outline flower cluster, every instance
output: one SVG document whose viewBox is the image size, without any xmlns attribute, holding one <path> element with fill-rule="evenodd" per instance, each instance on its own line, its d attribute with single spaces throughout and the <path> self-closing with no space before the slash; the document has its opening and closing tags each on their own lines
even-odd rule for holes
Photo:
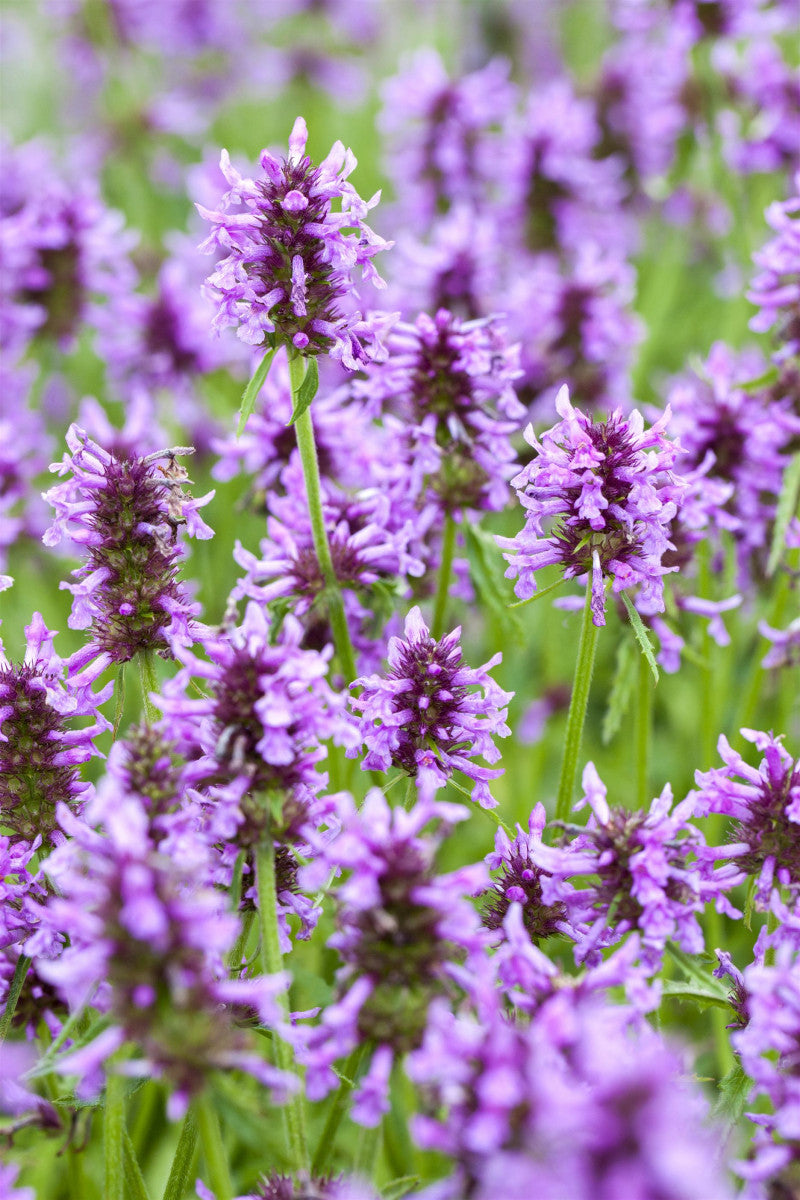
<svg viewBox="0 0 800 1200">
<path fill-rule="evenodd" d="M 495 807 L 487 782 L 503 771 L 480 766 L 471 760 L 480 756 L 492 764 L 501 757 L 493 738 L 510 734 L 505 722 L 511 694 L 503 691 L 488 674 L 488 670 L 502 660 L 499 654 L 479 668 L 470 668 L 464 661 L 460 644 L 460 627 L 438 641 L 431 636 L 418 607 L 413 608 L 406 618 L 403 638 L 391 637 L 388 649 L 388 671 L 385 676 L 375 675 L 358 679 L 351 686 L 361 690 L 351 698 L 351 705 L 361 714 L 360 733 L 367 750 L 361 767 L 388 771 L 393 765 L 415 779 L 419 788 L 442 787 L 457 770 L 473 781 L 472 798 L 484 808 Z"/>
<path fill-rule="evenodd" d="M 751 329 L 763 331 L 775 328 L 775 335 L 778 346 L 776 357 L 778 361 L 800 354 L 800 173 L 794 177 L 795 193 L 786 203 L 774 203 L 767 210 L 767 221 L 778 235 L 754 256 L 758 271 L 751 284 L 748 299 L 762 310 L 751 320 Z"/>
<path fill-rule="evenodd" d="M 207 280 L 208 293 L 219 305 L 214 327 L 236 326 L 243 341 L 258 346 L 271 334 L 276 344 L 285 344 L 307 355 L 329 354 L 354 371 L 377 349 L 376 328 L 357 311 L 347 313 L 344 309 L 353 292 L 352 269 L 360 265 L 365 278 L 380 287 L 382 282 L 370 259 L 389 245 L 365 224 L 366 215 L 379 199 L 378 194 L 365 204 L 346 180 L 357 161 L 338 141 L 323 162 L 315 167 L 305 152 L 308 133 L 304 119 L 298 117 L 289 136 L 289 157 L 281 161 L 264 149 L 260 160 L 264 175 L 261 180 L 243 179 L 223 150 L 221 169 L 231 186 L 217 212 L 198 205 L 199 212 L 214 228 L 203 247 L 206 251 L 226 253 Z M 333 212 L 332 200 L 341 200 L 341 212 Z"/>
<path fill-rule="evenodd" d="M 641 415 L 636 410 L 626 417 L 618 410 L 605 421 L 593 423 L 591 417 L 572 407 L 565 387 L 555 402 L 561 421 L 538 439 L 529 425 L 525 437 L 537 453 L 531 463 L 512 480 L 526 513 L 526 525 L 514 539 L 498 538 L 499 544 L 509 550 L 507 577 L 519 579 L 514 590 L 524 600 L 536 592 L 535 572 L 550 564 L 562 566 L 565 578 L 589 575 L 592 588 L 592 618 L 595 625 L 605 624 L 605 580 L 612 579 L 615 593 L 638 585 L 637 606 L 649 614 L 663 611 L 663 576 L 676 568 L 664 565 L 664 555 L 673 548 L 668 531 L 682 497 L 682 486 L 672 472 L 678 450 L 665 436 L 669 410 L 646 432 Z"/>
<path fill-rule="evenodd" d="M 68 454 L 50 469 L 72 477 L 50 489 L 46 496 L 57 514 L 44 539 L 47 545 L 56 545 L 65 535 L 88 550 L 88 561 L 75 572 L 79 582 L 65 585 L 74 596 L 70 626 L 91 629 L 91 640 L 84 653 L 82 662 L 97 657 L 102 664 L 127 661 L 140 652 L 168 652 L 171 640 L 190 641 L 189 624 L 196 611 L 177 575 L 182 552 L 176 534 L 182 524 L 194 537 L 209 538 L 214 535 L 196 511 L 214 495 L 192 500 L 182 488 L 189 475 L 177 460 L 178 454 L 192 452 L 182 447 L 145 456 L 111 454 L 89 438 L 81 428 L 72 425 L 67 435 Z"/>
</svg>

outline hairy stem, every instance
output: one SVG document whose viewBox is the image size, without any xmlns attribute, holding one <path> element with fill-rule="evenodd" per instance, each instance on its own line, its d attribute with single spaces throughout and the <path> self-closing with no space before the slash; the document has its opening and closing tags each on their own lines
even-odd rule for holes
<svg viewBox="0 0 800 1200">
<path fill-rule="evenodd" d="M 568 819 L 574 792 L 578 769 L 578 763 L 595 659 L 598 629 L 592 622 L 591 593 L 592 582 L 591 575 L 588 580 L 570 705 L 568 715 L 563 758 L 556 805 L 556 819 L 563 821 Z"/>
<path fill-rule="evenodd" d="M 203 1091 L 194 1101 L 198 1129 L 205 1159 L 211 1188 L 217 1200 L 232 1200 L 233 1190 L 225 1148 L 222 1139 L 218 1116 L 207 1091 Z"/>
<path fill-rule="evenodd" d="M 451 515 L 447 515 L 445 522 L 442 545 L 442 554 L 439 572 L 432 627 L 431 633 L 434 639 L 439 640 L 444 632 L 446 612 L 448 603 L 456 538 L 456 525 Z"/>
</svg>

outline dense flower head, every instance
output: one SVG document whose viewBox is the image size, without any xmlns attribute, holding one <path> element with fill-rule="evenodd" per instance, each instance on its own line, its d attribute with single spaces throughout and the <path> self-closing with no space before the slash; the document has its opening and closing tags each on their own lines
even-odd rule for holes
<svg viewBox="0 0 800 1200">
<path fill-rule="evenodd" d="M 789 62 L 773 37 L 748 38 L 743 44 L 724 43 L 715 47 L 713 57 L 714 66 L 724 80 L 727 92 L 733 102 L 733 108 L 720 114 L 719 126 L 725 142 L 726 157 L 736 171 L 744 173 L 795 169 L 800 156 L 800 78 L 794 65 Z"/>
<path fill-rule="evenodd" d="M 703 467 L 710 483 L 719 479 L 734 486 L 723 508 L 733 519 L 727 523 L 736 541 L 741 578 L 745 578 L 764 557 L 792 442 L 800 433 L 800 418 L 793 410 L 790 380 L 787 373 L 772 387 L 748 387 L 748 381 L 763 376 L 766 364 L 759 352 L 745 351 L 738 354 L 722 343 L 716 343 L 697 375 L 678 380 L 670 389 L 667 398 L 673 414 L 672 427 L 683 451 L 676 466 L 683 475 Z"/>
<path fill-rule="evenodd" d="M 189 476 L 176 457 L 191 450 L 182 447 L 145 456 L 110 454 L 73 424 L 67 434 L 68 454 L 50 469 L 71 477 L 45 494 L 57 514 L 43 540 L 53 546 L 66 536 L 87 549 L 88 561 L 74 572 L 79 582 L 64 585 L 74 596 L 70 627 L 92 630 L 86 657 L 100 656 L 105 662 L 125 662 L 139 652 L 168 651 L 171 637 L 189 640 L 189 624 L 196 610 L 177 576 L 183 549 L 177 543 L 177 529 L 185 524 L 189 533 L 203 539 L 214 535 L 200 517 L 196 509 L 212 498 L 213 493 L 195 501 L 182 489 Z"/>
<path fill-rule="evenodd" d="M 751 284 L 748 299 L 762 310 L 751 320 L 751 328 L 760 332 L 772 329 L 778 346 L 775 357 L 779 361 L 800 354 L 800 172 L 794 177 L 794 195 L 784 203 L 774 202 L 767 210 L 766 217 L 776 236 L 754 255 L 758 271 Z"/>
<path fill-rule="evenodd" d="M 288 614 L 277 632 L 271 630 L 264 608 L 250 601 L 241 624 L 227 623 L 217 630 L 208 630 L 199 642 L 204 658 L 185 648 L 176 649 L 183 668 L 165 686 L 157 702 L 164 712 L 173 735 L 203 756 L 208 782 L 242 781 L 238 805 L 243 823 L 236 839 L 245 844 L 261 839 L 266 828 L 282 841 L 297 837 L 306 821 L 311 820 L 314 803 L 326 780 L 316 767 L 326 756 L 324 740 L 350 745 L 357 739 L 340 700 L 326 683 L 331 650 L 302 649 L 302 626 Z M 203 680 L 203 696 L 198 698 L 191 688 L 193 680 Z M 274 794 L 280 798 L 279 810 L 267 802 Z"/>
<path fill-rule="evenodd" d="M 623 1006 L 600 1004 L 597 997 L 569 989 L 555 992 L 528 1024 L 512 1020 L 499 1002 L 486 1003 L 480 1017 L 454 1013 L 441 1003 L 433 1005 L 423 1045 L 410 1058 L 408 1072 L 423 1094 L 424 1111 L 412 1121 L 416 1141 L 451 1157 L 457 1166 L 453 1175 L 421 1193 L 425 1200 L 492 1200 L 500 1194 L 508 1200 L 564 1200 L 618 1200 L 622 1197 L 641 1200 L 727 1200 L 732 1194 L 719 1169 L 720 1139 L 704 1125 L 707 1107 L 697 1088 L 679 1079 L 683 1073 L 680 1055 L 644 1023 L 632 1022 L 632 1012 Z"/>
<path fill-rule="evenodd" d="M 741 735 L 754 745 L 763 756 L 758 766 L 752 766 L 730 746 L 724 735 L 719 736 L 718 750 L 725 766 L 695 774 L 697 786 L 694 798 L 698 815 L 721 813 L 733 819 L 733 826 L 730 843 L 705 851 L 709 858 L 730 860 L 738 869 L 741 877 L 752 876 L 756 878 L 756 896 L 758 904 L 767 908 L 773 887 L 800 885 L 800 765 L 783 745 L 779 736 L 744 728 Z"/>
<path fill-rule="evenodd" d="M 562 420 L 538 439 L 530 425 L 524 434 L 537 455 L 512 481 L 527 512 L 525 526 L 515 539 L 497 538 L 500 545 L 514 553 L 504 555 L 510 563 L 506 576 L 519 579 L 514 589 L 520 598 L 527 599 L 536 593 L 536 571 L 553 563 L 563 566 L 565 579 L 589 574 L 592 582 L 592 618 L 595 625 L 605 624 L 604 599 L 606 578 L 612 578 L 615 593 L 638 585 L 637 606 L 647 614 L 663 611 L 663 576 L 676 568 L 663 565 L 665 553 L 675 548 L 669 540 L 669 526 L 678 509 L 683 489 L 671 470 L 679 449 L 664 435 L 670 416 L 669 410 L 646 432 L 642 416 L 635 410 L 627 416 L 616 410 L 606 421 L 593 423 L 590 416 L 572 407 L 566 388 L 561 388 L 555 405 Z"/>
<path fill-rule="evenodd" d="M 531 941 L 536 944 L 549 937 L 561 935 L 574 936 L 567 917 L 567 903 L 555 895 L 546 903 L 543 897 L 543 881 L 551 875 L 534 861 L 534 850 L 541 842 L 546 819 L 544 806 L 538 803 L 530 815 L 528 833 L 518 825 L 513 840 L 503 828 L 499 828 L 495 837 L 495 849 L 486 856 L 486 862 L 490 869 L 500 872 L 493 878 L 491 887 L 483 897 L 482 920 L 490 930 L 502 930 L 510 907 L 514 904 L 521 906 L 522 921 Z"/>
<path fill-rule="evenodd" d="M 7 353 L 21 355 L 33 335 L 55 341 L 62 348 L 70 348 L 83 323 L 94 323 L 101 315 L 101 299 L 113 306 L 135 284 L 135 272 L 128 255 L 136 239 L 124 231 L 122 216 L 106 208 L 95 181 L 85 169 L 72 171 L 73 179 L 60 172 L 43 146 L 34 144 L 2 150 L 7 179 L 0 195 L 0 261 L 3 265 L 3 295 L 0 304 L 0 344 Z"/>
<path fill-rule="evenodd" d="M 92 738 L 112 726 L 98 711 L 98 706 L 110 697 L 113 683 L 96 694 L 80 675 L 67 676 L 67 663 L 56 654 L 53 644 L 54 632 L 47 629 L 40 614 L 36 612 L 25 631 L 27 644 L 23 663 L 11 663 L 0 646 L 0 826 L 29 841 L 48 838 L 56 828 L 56 806 L 61 803 L 79 807 L 89 791 L 89 785 L 80 778 L 79 766 L 95 753 Z M 73 718 L 85 718 L 78 726 Z"/>
<path fill-rule="evenodd" d="M 436 215 L 444 213 L 460 203 L 479 209 L 496 170 L 499 124 L 509 116 L 517 90 L 509 79 L 509 63 L 497 58 L 479 70 L 451 80 L 437 51 L 427 47 L 418 51 L 395 77 L 384 84 L 380 124 L 390 143 L 386 166 L 397 185 L 404 223 L 427 226 Z"/>
<path fill-rule="evenodd" d="M 343 964 L 337 975 L 334 1002 L 324 1010 L 320 1025 L 306 1031 L 302 1056 L 308 1067 L 307 1085 L 310 1097 L 324 1096 L 336 1082 L 331 1064 L 363 1040 L 375 1049 L 371 1065 L 356 1094 L 354 1120 L 373 1126 L 387 1108 L 388 1073 L 394 1056 L 401 1056 L 420 1044 L 433 997 L 455 991 L 455 964 L 482 947 L 484 940 L 475 911 L 465 898 L 487 881 L 483 863 L 444 875 L 435 874 L 434 855 L 446 831 L 467 816 L 464 808 L 435 801 L 426 793 L 409 809 L 391 808 L 379 789 L 372 789 L 359 812 L 346 795 L 340 798 L 341 829 L 300 876 L 306 887 L 318 886 L 332 869 L 350 873 L 338 887 L 337 930 L 327 943 L 340 954 Z M 437 822 L 436 832 L 422 832 L 432 822 Z"/>
<path fill-rule="evenodd" d="M 139 796 L 113 788 L 98 796 L 86 810 L 86 822 L 74 818 L 62 807 L 60 821 L 70 840 L 51 855 L 45 868 L 57 891 L 42 908 L 42 922 L 70 940 L 58 959 L 37 964 L 43 976 L 54 985 L 73 1011 L 88 1001 L 111 1017 L 111 1024 L 87 1045 L 62 1057 L 56 1069 L 80 1076 L 79 1094 L 92 1095 L 99 1089 L 102 1065 L 125 1042 L 134 1043 L 142 1057 L 127 1064 L 128 1073 L 154 1074 L 169 1080 L 174 1089 L 170 1108 L 174 1115 L 204 1084 L 210 1070 L 237 1067 L 253 1073 L 266 1086 L 284 1090 L 287 1080 L 251 1049 L 246 1026 L 257 1012 L 260 1022 L 277 1026 L 281 1020 L 276 995 L 286 984 L 280 975 L 228 982 L 225 961 L 238 932 L 238 919 L 228 911 L 226 896 L 206 885 L 208 850 L 199 838 L 184 838 L 180 859 L 161 853 L 152 840 L 149 815 Z"/>
<path fill-rule="evenodd" d="M 257 346 L 269 335 L 273 344 L 283 343 L 305 354 L 329 354 L 354 371 L 378 351 L 377 328 L 356 311 L 344 311 L 355 286 L 350 272 L 360 265 L 364 278 L 381 287 L 382 282 L 370 259 L 388 245 L 365 224 L 366 213 L 378 202 L 379 194 L 365 203 L 346 180 L 357 163 L 352 153 L 338 141 L 324 161 L 316 167 L 306 155 L 307 130 L 303 118 L 297 118 L 289 139 L 289 156 L 281 162 L 265 149 L 260 158 L 264 176 L 258 181 L 241 177 L 224 150 L 220 167 L 230 186 L 217 212 L 198 205 L 199 213 L 214 226 L 202 248 L 210 252 L 227 252 L 207 281 L 208 294 L 220 305 L 213 323 L 217 329 L 237 324 L 240 339 Z M 333 200 L 341 200 L 340 212 L 332 211 Z"/>
<path fill-rule="evenodd" d="M 389 639 L 387 673 L 360 678 L 351 686 L 362 690 L 350 702 L 361 715 L 360 732 L 367 751 L 361 767 L 388 771 L 392 765 L 416 779 L 418 787 L 442 787 L 456 770 L 473 781 L 472 798 L 483 807 L 495 807 L 487 782 L 503 771 L 480 766 L 472 760 L 480 757 L 493 764 L 501 757 L 493 737 L 508 737 L 507 706 L 513 695 L 501 689 L 487 672 L 502 660 L 499 652 L 479 668 L 469 668 L 462 655 L 460 627 L 438 640 L 432 637 L 416 605 L 406 616 L 404 636 Z"/>
<path fill-rule="evenodd" d="M 41 877 L 32 861 L 42 842 L 38 837 L 32 842 L 0 835 L 0 1006 L 4 1006 L 22 947 L 35 930 L 38 919 L 32 903 L 43 898 L 45 891 Z M 24 1000 L 14 1012 L 17 1022 L 23 1014 Z M 0 1080 L 0 1111 L 2 1111 L 2 1084 Z M 0 824 L 5 824 L 4 816 L 0 813 Z"/>
<path fill-rule="evenodd" d="M 412 324 L 397 324 L 388 339 L 389 359 L 369 371 L 366 378 L 353 389 L 369 410 L 398 418 L 389 428 L 408 464 L 412 491 L 420 493 L 420 503 L 428 499 L 443 513 L 472 509 L 501 509 L 507 501 L 507 481 L 513 471 L 514 452 L 509 440 L 525 411 L 515 395 L 513 381 L 520 375 L 517 347 L 510 347 L 500 324 L 492 318 L 463 322 L 442 308 L 432 317 L 422 312 Z"/>
<path fill-rule="evenodd" d="M 643 961 L 652 969 L 658 969 L 667 939 L 673 939 L 689 953 L 703 952 L 703 935 L 697 919 L 710 899 L 732 914 L 723 892 L 732 882 L 726 875 L 714 876 L 700 859 L 704 841 L 701 832 L 690 822 L 696 803 L 691 795 L 673 808 L 669 785 L 646 809 L 630 810 L 608 804 L 606 788 L 591 762 L 585 767 L 582 782 L 585 795 L 578 807 L 588 803 L 592 812 L 587 826 L 579 831 L 572 829 L 557 848 L 538 844 L 531 857 L 553 877 L 546 881 L 545 896 L 551 890 L 562 896 L 563 880 L 587 881 L 567 894 L 567 912 L 570 922 L 580 930 L 575 953 L 579 960 L 595 961 L 600 946 L 635 929 L 641 932 Z"/>
</svg>

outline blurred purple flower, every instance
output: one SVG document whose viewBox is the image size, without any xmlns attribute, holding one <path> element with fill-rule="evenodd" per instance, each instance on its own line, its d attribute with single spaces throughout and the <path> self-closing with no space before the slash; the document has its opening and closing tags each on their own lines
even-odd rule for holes
<svg viewBox="0 0 800 1200">
<path fill-rule="evenodd" d="M 794 193 L 786 203 L 773 203 L 766 209 L 766 220 L 777 235 L 753 256 L 758 269 L 746 298 L 762 310 L 750 321 L 751 328 L 759 332 L 775 329 L 774 338 L 778 345 L 774 359 L 779 362 L 800 354 L 800 172 L 794 178 Z"/>
</svg>

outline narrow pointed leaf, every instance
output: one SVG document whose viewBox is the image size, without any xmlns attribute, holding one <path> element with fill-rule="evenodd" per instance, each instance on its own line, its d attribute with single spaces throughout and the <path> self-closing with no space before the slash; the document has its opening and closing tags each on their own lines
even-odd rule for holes
<svg viewBox="0 0 800 1200">
<path fill-rule="evenodd" d="M 656 683 L 659 679 L 659 672 L 650 638 L 638 612 L 624 590 L 619 593 L 626 607 L 633 630 L 642 652 L 647 660 Z"/>
<path fill-rule="evenodd" d="M 254 409 L 257 396 L 268 375 L 277 347 L 273 347 L 268 350 L 260 362 L 244 391 L 240 409 L 236 437 L 241 436 L 247 422 Z"/>
<path fill-rule="evenodd" d="M 294 424 L 309 408 L 318 390 L 319 384 L 319 371 L 316 357 L 311 357 L 308 362 L 306 373 L 298 389 L 294 399 L 294 408 L 289 425 Z"/>
</svg>

